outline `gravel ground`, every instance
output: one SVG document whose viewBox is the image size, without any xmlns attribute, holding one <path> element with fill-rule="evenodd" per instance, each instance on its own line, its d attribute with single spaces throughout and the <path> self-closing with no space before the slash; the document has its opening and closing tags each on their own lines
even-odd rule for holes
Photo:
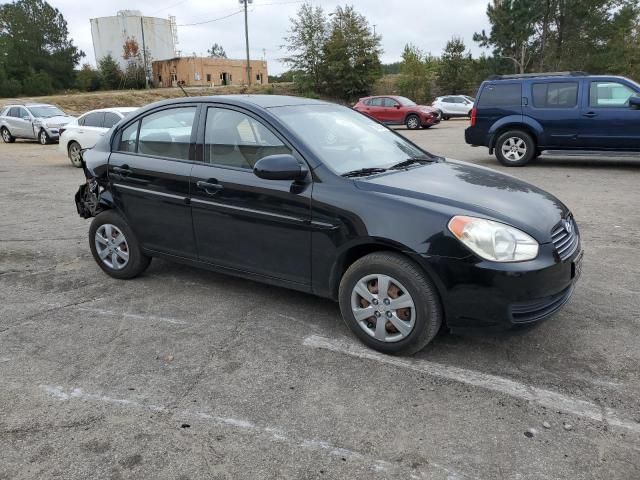
<svg viewBox="0 0 640 480">
<path fill-rule="evenodd" d="M 544 157 L 527 168 L 504 169 L 482 148 L 469 148 L 462 139 L 466 121 L 450 121 L 428 130 L 403 133 L 432 152 L 503 170 L 552 192 L 572 208 L 581 228 L 585 251 L 584 272 L 572 301 L 556 316 L 528 333 L 487 336 L 440 336 L 426 350 L 410 358 L 385 357 L 360 346 L 342 322 L 337 305 L 312 296 L 155 260 L 145 275 L 133 281 L 117 281 L 102 274 L 90 255 L 87 237 L 89 222 L 77 217 L 72 196 L 84 177 L 56 149 L 26 142 L 0 146 L 0 479 L 281 479 L 640 479 L 640 212 L 640 158 Z"/>
</svg>

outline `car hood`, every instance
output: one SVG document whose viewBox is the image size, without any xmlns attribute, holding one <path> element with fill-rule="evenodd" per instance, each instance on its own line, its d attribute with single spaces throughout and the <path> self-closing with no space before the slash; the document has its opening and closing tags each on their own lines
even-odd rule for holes
<svg viewBox="0 0 640 480">
<path fill-rule="evenodd" d="M 65 125 L 69 123 L 75 119 L 75 117 L 69 116 L 65 116 L 59 115 L 61 116 L 57 116 L 45 118 L 37 118 L 38 121 L 49 126 L 61 126 Z"/>
<path fill-rule="evenodd" d="M 496 220 L 516 227 L 532 236 L 540 243 L 547 243 L 551 241 L 551 231 L 569 212 L 566 206 L 551 194 L 519 179 L 490 169 L 452 160 L 446 160 L 356 180 L 357 188 L 387 194 L 424 200 L 446 207 L 445 211 L 455 214 L 469 214 Z"/>
</svg>

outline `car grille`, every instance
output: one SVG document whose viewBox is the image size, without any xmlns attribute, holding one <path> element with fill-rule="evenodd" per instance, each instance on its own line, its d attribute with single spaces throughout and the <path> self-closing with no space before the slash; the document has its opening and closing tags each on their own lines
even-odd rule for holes
<svg viewBox="0 0 640 480">
<path fill-rule="evenodd" d="M 541 299 L 511 305 L 511 314 L 513 323 L 522 324 L 538 321 L 546 318 L 558 311 L 570 298 L 573 291 L 573 286 L 571 286 L 557 294 Z"/>
<path fill-rule="evenodd" d="M 562 220 L 558 226 L 554 228 L 551 234 L 556 251 L 562 261 L 566 260 L 568 258 L 575 252 L 579 245 L 579 235 L 577 226 L 572 216 L 568 216 L 567 218 Z"/>
</svg>

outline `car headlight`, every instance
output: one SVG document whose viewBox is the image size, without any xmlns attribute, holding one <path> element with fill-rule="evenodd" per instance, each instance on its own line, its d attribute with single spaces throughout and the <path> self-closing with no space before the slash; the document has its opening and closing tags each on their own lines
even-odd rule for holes
<svg viewBox="0 0 640 480">
<path fill-rule="evenodd" d="M 527 234 L 511 226 L 490 220 L 465 216 L 455 216 L 448 222 L 448 228 L 458 240 L 483 259 L 498 262 L 517 262 L 535 259 L 538 255 L 539 245 L 537 241 Z"/>
</svg>

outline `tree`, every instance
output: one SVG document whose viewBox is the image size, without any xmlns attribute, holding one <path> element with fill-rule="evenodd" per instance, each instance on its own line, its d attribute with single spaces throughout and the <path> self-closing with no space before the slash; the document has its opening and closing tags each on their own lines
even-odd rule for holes
<svg viewBox="0 0 640 480">
<path fill-rule="evenodd" d="M 322 51 L 323 62 L 320 70 L 323 90 L 344 100 L 350 100 L 359 96 L 368 94 L 376 80 L 382 76 L 382 70 L 379 56 L 381 52 L 380 43 L 381 37 L 373 34 L 365 17 L 354 10 L 351 6 L 337 8 L 332 14 L 332 20 L 330 26 L 330 32 Z"/>
<path fill-rule="evenodd" d="M 440 60 L 437 82 L 440 88 L 444 90 L 447 94 L 453 94 L 466 93 L 469 86 L 470 68 L 472 60 L 470 53 L 466 53 L 466 47 L 463 40 L 457 37 L 453 37 L 446 45 Z"/>
<path fill-rule="evenodd" d="M 69 34 L 66 21 L 60 12 L 43 0 L 18 0 L 0 6 L 0 56 L 5 58 L 3 67 L 9 78 L 31 86 L 35 78 L 47 79 L 52 88 L 58 89 L 72 87 L 75 80 L 74 69 L 85 54 L 74 46 Z M 44 73 L 40 77 L 36 77 L 40 72 Z"/>
<path fill-rule="evenodd" d="M 296 72 L 295 81 L 302 91 L 310 89 L 319 91 L 321 87 L 321 70 L 323 62 L 323 48 L 327 39 L 328 23 L 322 8 L 318 6 L 314 7 L 309 3 L 304 3 L 299 9 L 295 18 L 290 18 L 291 26 L 285 39 L 286 45 L 283 46 L 289 54 L 282 60 Z"/>
<path fill-rule="evenodd" d="M 112 90 L 120 88 L 120 85 L 123 77 L 123 73 L 118 64 L 110 54 L 98 61 L 98 68 L 103 88 Z"/>
<path fill-rule="evenodd" d="M 207 51 L 208 55 L 213 58 L 227 58 L 227 55 L 224 49 L 221 44 L 215 43 L 214 43 L 212 47 Z"/>
<path fill-rule="evenodd" d="M 424 54 L 420 49 L 413 45 L 407 44 L 404 49 L 399 67 L 400 76 L 398 80 L 398 87 L 401 94 L 419 103 L 423 103 L 430 99 L 431 95 L 431 85 L 434 78 L 434 71 L 437 64 L 433 58 Z"/>
<path fill-rule="evenodd" d="M 101 82 L 100 73 L 89 64 L 88 63 L 83 65 L 81 70 L 77 72 L 76 77 L 77 86 L 79 90 L 86 91 L 94 91 L 99 90 L 101 86 Z"/>
</svg>

